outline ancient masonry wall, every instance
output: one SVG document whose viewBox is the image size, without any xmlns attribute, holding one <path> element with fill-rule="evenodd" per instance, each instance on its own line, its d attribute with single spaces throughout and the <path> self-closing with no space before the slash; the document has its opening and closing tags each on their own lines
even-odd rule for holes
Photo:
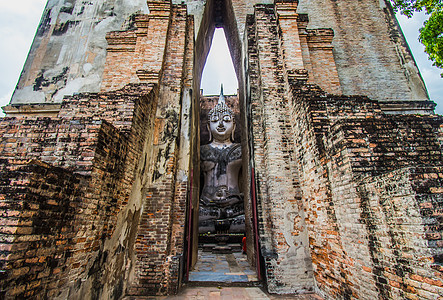
<svg viewBox="0 0 443 300">
<path fill-rule="evenodd" d="M 170 2 L 138 0 L 126 1 L 106 0 L 83 1 L 77 0 L 48 0 L 44 13 L 18 84 L 11 101 L 12 105 L 36 103 L 61 103 L 66 95 L 82 92 L 96 92 L 124 86 L 109 85 L 110 76 L 124 76 L 126 83 L 135 83 L 152 75 L 148 62 L 155 64 L 162 61 L 162 51 L 148 47 L 145 43 L 163 45 L 165 36 L 154 36 L 148 41 L 142 33 L 155 31 L 153 19 L 148 20 L 147 14 L 154 15 L 163 10 L 162 6 L 169 6 Z M 333 89 L 340 85 L 340 91 L 347 95 L 363 94 L 377 100 L 427 100 L 428 96 L 424 84 L 404 38 L 401 34 L 388 0 L 340 1 L 300 0 L 296 1 L 274 1 L 278 3 L 286 2 L 285 6 L 296 7 L 298 15 L 297 20 L 282 21 L 282 30 L 299 27 L 301 35 L 299 41 L 287 41 L 293 45 L 301 44 L 306 55 L 306 41 L 310 39 L 313 30 L 320 28 L 332 29 L 335 37 L 332 41 L 333 48 L 318 44 L 317 38 L 311 39 L 316 45 L 310 48 L 313 56 L 320 55 L 311 61 L 314 69 L 310 68 L 304 56 L 303 61 L 308 72 L 327 70 L 314 64 L 324 59 L 323 54 L 331 51 L 337 64 L 337 70 L 327 69 L 331 76 L 337 75 L 339 79 L 323 78 L 333 83 Z M 233 20 L 225 24 L 233 42 L 239 44 L 244 40 L 246 15 L 253 13 L 254 5 L 274 2 L 267 0 L 229 1 L 230 8 L 223 17 Z M 196 29 L 206 26 L 203 16 L 206 2 L 211 6 L 213 1 L 185 1 L 189 14 L 194 15 Z M 122 64 L 110 70 L 113 65 L 106 61 L 110 55 L 113 61 L 132 62 Z M 234 58 L 237 66 L 242 64 L 241 51 L 235 51 Z M 288 47 L 288 57 L 300 50 L 296 47 Z M 128 31 L 118 36 L 113 36 L 108 33 L 117 30 Z M 332 33 L 327 32 L 322 38 L 328 39 Z M 146 52 L 138 52 L 139 47 L 145 48 Z M 294 23 L 306 23 L 304 28 Z M 174 4 L 182 3 L 174 0 Z"/>
<path fill-rule="evenodd" d="M 424 100 L 428 99 L 427 91 L 408 46 L 393 13 L 388 0 L 371 0 L 359 1 L 347 0 L 343 1 L 327 0 L 300 0 L 297 12 L 301 14 L 307 14 L 309 19 L 308 29 L 329 28 L 334 31 L 333 52 L 342 91 L 346 95 L 365 95 L 374 100 L 384 101 L 389 100 Z"/>
<path fill-rule="evenodd" d="M 286 49 L 285 34 L 276 24 L 273 5 L 256 6 L 255 15 L 248 18 L 248 37 L 250 100 L 249 110 L 251 126 L 249 133 L 253 140 L 253 155 L 256 172 L 261 253 L 264 257 L 265 273 L 269 290 L 278 293 L 289 293 L 315 290 L 326 298 L 364 298 L 368 297 L 409 298 L 419 297 L 432 299 L 442 294 L 441 254 L 438 246 L 441 240 L 440 214 L 442 190 L 439 186 L 443 176 L 438 173 L 442 163 L 442 118 L 434 116 L 404 116 L 388 117 L 382 113 L 379 102 L 363 97 L 331 96 L 316 86 L 307 85 L 303 72 L 287 68 L 298 61 L 281 63 L 279 52 Z M 298 251 L 294 261 L 291 256 L 293 244 Z M 297 206 L 285 210 L 293 198 Z M 396 183 L 394 176 L 399 181 L 395 188 L 388 185 Z M 304 229 L 309 242 L 304 244 Z M 276 182 L 279 193 L 273 194 Z M 278 93 L 273 93 L 273 87 L 278 88 Z M 289 85 L 292 94 L 286 94 Z"/>
<path fill-rule="evenodd" d="M 327 133 L 327 126 L 329 122 L 333 122 L 334 114 L 330 114 L 326 109 L 327 100 L 319 97 L 316 102 L 305 104 L 296 98 L 293 103 L 293 123 L 295 143 L 297 148 L 296 152 L 300 165 L 300 180 L 309 233 L 310 247 L 316 281 L 316 285 L 327 295 L 333 298 L 342 296 L 346 297 L 353 296 L 348 286 L 350 279 L 359 277 L 357 272 L 353 273 L 348 270 L 348 262 L 341 238 L 348 233 L 340 231 L 341 222 L 337 218 L 337 209 L 341 208 L 346 209 L 347 205 L 340 206 L 334 201 L 341 200 L 341 196 L 333 192 L 334 184 L 343 184 L 350 181 L 349 174 L 345 173 L 339 178 L 332 178 L 326 166 L 328 162 L 323 145 L 321 143 L 322 135 Z M 351 102 L 343 96 L 342 106 L 337 106 L 333 101 L 330 105 L 331 110 L 342 114 L 342 118 L 351 113 L 354 107 L 364 117 L 374 114 L 368 110 L 373 107 L 375 103 L 359 101 Z M 356 250 L 364 258 L 364 249 L 359 249 L 359 244 L 355 244 Z M 311 98 L 320 90 L 313 89 L 308 92 Z M 341 193 L 346 194 L 349 190 L 345 189 Z M 372 294 L 369 290 L 366 297 Z M 312 116 L 310 120 L 307 116 Z"/>
<path fill-rule="evenodd" d="M 311 252 L 317 289 L 326 297 L 372 297 L 413 299 L 417 298 L 432 299 L 443 293 L 443 284 L 441 270 L 441 228 L 440 223 L 442 190 L 441 181 L 442 150 L 441 145 L 443 118 L 436 116 L 400 116 L 393 118 L 381 114 L 376 102 L 363 98 L 330 97 L 310 88 L 305 90 L 294 89 L 294 127 L 301 172 L 301 182 L 309 232 Z"/>
<path fill-rule="evenodd" d="M 66 102 L 60 114 L 63 118 L 7 119 L 1 120 L 2 136 L 1 144 L 2 174 L 2 231 L 2 294 L 4 298 L 26 297 L 77 298 L 118 297 L 123 293 L 126 268 L 131 262 L 131 252 L 123 249 L 132 249 L 135 241 L 134 231 L 137 226 L 132 219 L 137 213 L 128 208 L 129 197 L 136 173 L 134 168 L 139 161 L 146 134 L 153 120 L 147 113 L 153 110 L 153 99 L 152 86 L 129 88 L 112 93 L 79 95 Z M 118 240 L 110 245 L 111 239 Z M 105 120 L 114 121 L 114 125 Z"/>
<path fill-rule="evenodd" d="M 185 123 L 191 121 L 189 116 L 182 116 L 181 100 L 190 92 L 182 89 L 186 81 L 189 90 L 189 80 L 190 70 L 185 69 L 191 64 L 188 39 L 193 37 L 192 32 L 186 11 L 186 5 L 174 5 L 170 7 L 162 6 L 163 10 L 158 13 L 163 17 L 168 15 L 166 21 L 168 26 L 157 28 L 167 30 L 154 33 L 164 37 L 166 44 L 164 50 L 165 55 L 163 61 L 159 79 L 159 93 L 154 122 L 154 137 L 152 145 L 152 160 L 147 168 L 148 183 L 145 201 L 145 207 L 140 218 L 140 225 L 137 233 L 136 252 L 137 257 L 134 278 L 128 291 L 129 295 L 171 294 L 177 292 L 182 273 L 183 261 L 185 223 L 186 217 L 185 213 L 187 200 L 188 178 L 182 176 L 189 172 L 189 165 L 185 162 L 188 158 L 181 156 L 180 151 L 189 151 L 186 147 L 180 148 L 178 141 L 181 118 L 186 117 Z M 154 17 L 155 23 L 160 17 Z"/>
<path fill-rule="evenodd" d="M 2 230 L 2 255 L 1 259 L 2 269 L 2 290 L 1 294 L 3 299 L 11 298 L 48 297 L 53 297 L 58 294 L 58 289 L 67 283 L 68 261 L 72 255 L 76 233 L 73 229 L 76 217 L 76 207 L 80 206 L 78 194 L 84 193 L 87 179 L 66 170 L 49 166 L 39 162 L 33 162 L 21 167 L 8 168 L 7 163 L 3 162 L 1 176 L 2 213 L 1 218 Z M 91 245 L 93 241 L 88 241 Z"/>
<path fill-rule="evenodd" d="M 149 16 L 139 14 L 128 19 L 127 30 L 108 33 L 109 51 L 104 69 L 104 85 L 101 93 L 83 93 L 66 98 L 56 118 L 5 118 L 0 121 L 0 297 L 7 298 L 113 299 L 175 293 L 180 288 L 184 266 L 186 210 L 191 215 L 198 198 L 198 174 L 199 114 L 192 88 L 198 85 L 193 80 L 194 56 L 194 24 L 185 4 L 174 5 L 166 1 L 151 1 Z M 343 64 L 334 71 L 334 58 L 345 48 L 331 49 L 332 32 L 327 29 L 306 31 L 306 16 L 295 14 L 295 1 L 257 6 L 246 22 L 247 77 L 245 81 L 246 99 L 242 106 L 247 125 L 242 136 L 251 139 L 249 169 L 254 170 L 257 204 L 260 262 L 269 291 L 282 294 L 316 292 L 328 299 L 381 298 L 433 299 L 443 296 L 442 253 L 442 168 L 443 118 L 438 116 L 387 116 L 381 112 L 381 103 L 362 96 L 343 96 L 337 91 L 342 85 Z M 410 95 L 400 92 L 396 96 L 408 100 Z M 346 40 L 343 32 L 338 35 L 339 44 Z M 322 71 L 319 61 L 332 67 Z M 376 78 L 381 81 L 388 75 L 387 71 Z M 394 82 L 399 70 L 392 70 Z M 317 74 L 309 78 L 309 71 Z"/>
<path fill-rule="evenodd" d="M 107 42 L 105 37 L 108 32 L 131 27 L 133 22 L 131 16 L 137 13 L 149 13 L 146 0 L 123 1 L 107 0 L 84 1 L 78 0 L 48 0 L 39 26 L 14 94 L 11 100 L 11 104 L 39 103 L 61 103 L 65 95 L 71 95 L 82 92 L 99 92 L 100 90 L 107 52 Z"/>
<path fill-rule="evenodd" d="M 129 83 L 158 82 L 160 74 L 162 70 L 166 48 L 168 35 L 168 28 L 170 20 L 170 12 L 171 4 L 166 1 L 148 1 L 150 12 L 148 15 L 144 14 L 134 14 L 131 29 L 124 31 L 114 31 L 107 34 L 106 38 L 108 42 L 108 52 L 104 66 L 103 76 L 101 84 L 101 90 L 104 91 L 119 89 Z"/>
<path fill-rule="evenodd" d="M 2 151 L 4 162 L 15 166 L 18 162 L 26 167 L 27 162 L 15 157 L 34 158 L 52 164 L 47 166 L 52 172 L 65 172 L 80 177 L 85 187 L 75 199 L 81 202 L 78 208 L 72 202 L 73 226 L 67 231 L 63 249 L 47 245 L 47 254 L 66 259 L 58 264 L 48 264 L 45 258 L 39 258 L 38 267 L 26 266 L 35 269 L 35 282 L 24 282 L 19 272 L 15 271 L 19 265 L 14 259 L 24 262 L 27 252 L 4 252 L 5 285 L 2 290 L 6 297 L 25 295 L 43 297 L 50 295 L 56 297 L 117 299 L 124 294 L 137 295 L 175 293 L 181 276 L 178 269 L 183 266 L 184 227 L 186 206 L 188 195 L 190 160 L 186 154 L 191 152 L 189 139 L 195 134 L 186 133 L 178 149 L 179 125 L 195 133 L 199 118 L 193 105 L 182 111 L 182 100 L 192 105 L 193 22 L 187 15 L 185 5 L 174 6 L 162 1 L 150 3 L 151 13 L 148 17 L 140 15 L 134 25 L 139 41 L 132 62 L 142 66 L 134 72 L 136 84 L 130 84 L 127 77 L 109 75 L 110 80 L 104 89 L 124 87 L 115 91 L 96 94 L 80 94 L 66 99 L 56 119 L 4 119 L 2 124 L 5 128 Z M 108 35 L 111 51 L 107 59 L 108 73 L 122 66 L 120 56 L 111 53 L 127 50 L 128 39 L 119 39 L 127 32 L 113 32 Z M 16 238 L 23 239 L 21 230 L 5 232 L 5 249 L 15 248 Z M 51 238 L 47 233 L 29 238 L 37 242 Z M 10 187 L 6 184 L 3 188 L 14 188 L 15 179 L 9 178 Z M 59 283 L 54 275 L 59 273 L 64 270 Z M 52 278 L 42 282 L 42 272 Z M 35 234 L 34 225 L 30 224 L 29 234 Z M 63 203 L 70 202 L 67 193 Z M 54 165 L 64 169 L 53 171 Z M 152 39 L 161 41 L 158 43 L 149 43 Z M 148 62 L 139 61 L 147 56 Z M 56 189 L 64 183 L 54 184 Z M 10 286 L 18 286 L 13 291 Z M 11 129 L 12 124 L 18 125 Z"/>
<path fill-rule="evenodd" d="M 307 232 L 304 214 L 302 207 L 299 182 L 293 154 L 294 148 L 291 137 L 291 127 L 288 107 L 287 80 L 284 76 L 285 67 L 282 57 L 276 16 L 272 5 L 261 5 L 256 7 L 255 15 L 249 18 L 248 35 L 249 66 L 251 79 L 250 116 L 253 128 L 250 134 L 253 141 L 252 155 L 254 162 L 258 203 L 259 227 L 261 254 L 264 260 L 267 283 L 269 291 L 275 293 L 301 293 L 313 290 L 314 284 Z"/>
</svg>

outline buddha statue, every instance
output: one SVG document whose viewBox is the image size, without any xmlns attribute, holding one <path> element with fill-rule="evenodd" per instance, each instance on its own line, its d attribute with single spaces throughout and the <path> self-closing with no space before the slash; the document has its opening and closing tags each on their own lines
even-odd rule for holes
<svg viewBox="0 0 443 300">
<path fill-rule="evenodd" d="M 199 233 L 237 233 L 244 232 L 245 228 L 245 221 L 243 195 L 240 190 L 239 185 L 239 175 L 242 163 L 241 154 L 241 148 L 240 144 L 234 142 L 235 121 L 233 111 L 226 105 L 222 87 L 218 103 L 208 114 L 208 130 L 210 134 L 210 143 L 200 147 L 201 162 L 200 166 L 204 181 L 202 192 L 200 197 L 199 220 Z"/>
</svg>

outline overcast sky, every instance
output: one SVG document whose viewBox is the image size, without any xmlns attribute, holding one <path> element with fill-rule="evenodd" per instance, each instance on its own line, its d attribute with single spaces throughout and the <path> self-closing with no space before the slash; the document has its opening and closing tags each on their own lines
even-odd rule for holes
<svg viewBox="0 0 443 300">
<path fill-rule="evenodd" d="M 0 0 L 0 35 L 1 39 L 0 50 L 0 107 L 8 104 L 22 69 L 40 19 L 46 0 Z M 219 30 L 214 37 L 214 42 L 218 45 L 212 48 L 208 57 L 207 66 L 204 71 L 202 85 L 205 94 L 219 94 L 220 83 L 224 84 L 225 94 L 236 94 L 237 86 L 234 69 L 229 54 L 223 32 Z M 431 99 L 438 104 L 436 112 L 443 115 L 443 80 L 439 75 L 441 71 L 432 65 L 423 51 L 423 47 L 418 41 L 418 29 L 422 24 L 425 18 L 423 14 L 415 16 L 412 20 L 399 15 L 401 25 L 427 86 Z"/>
</svg>

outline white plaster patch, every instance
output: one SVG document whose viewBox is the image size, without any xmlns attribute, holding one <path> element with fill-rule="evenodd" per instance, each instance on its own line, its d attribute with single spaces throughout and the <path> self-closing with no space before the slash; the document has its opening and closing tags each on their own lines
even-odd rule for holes
<svg viewBox="0 0 443 300">
<path fill-rule="evenodd" d="M 45 93 L 42 91 L 35 91 L 33 90 L 33 86 L 29 86 L 19 90 L 16 90 L 13 96 L 14 98 L 14 104 L 37 103 L 41 103 L 45 102 Z"/>
<path fill-rule="evenodd" d="M 195 40 L 197 37 L 198 33 L 203 16 L 204 8 L 206 1 L 196 0 L 198 1 L 188 1 L 186 2 L 187 6 L 187 11 L 189 15 L 193 15 L 194 17 L 194 30 Z M 172 2 L 177 2 L 177 0 L 176 0 Z M 181 3 L 181 1 L 178 2 Z"/>
<path fill-rule="evenodd" d="M 93 68 L 92 64 L 88 63 L 87 63 L 83 65 L 83 69 L 86 75 L 87 74 L 91 71 L 92 67 Z"/>
<path fill-rule="evenodd" d="M 84 92 L 86 90 L 89 92 L 98 92 L 100 87 L 101 78 L 96 74 L 83 78 L 77 78 L 68 82 L 66 86 L 62 89 L 58 91 L 54 97 L 55 102 L 61 102 L 65 96 L 72 95 L 75 93 Z"/>
<path fill-rule="evenodd" d="M 188 179 L 187 172 L 183 170 L 179 170 L 178 174 L 177 175 L 177 180 L 181 182 L 185 182 L 189 180 Z"/>
<path fill-rule="evenodd" d="M 133 9 L 139 9 L 140 12 L 144 14 L 148 14 L 149 12 L 147 1 L 143 0 L 125 0 L 124 3 L 125 6 L 131 6 L 135 8 Z"/>
<path fill-rule="evenodd" d="M 102 35 L 101 33 L 110 31 L 115 28 L 109 28 L 116 19 L 115 17 L 108 17 L 108 18 L 101 20 L 94 28 L 94 32 L 96 33 L 100 33 L 100 35 Z"/>
</svg>

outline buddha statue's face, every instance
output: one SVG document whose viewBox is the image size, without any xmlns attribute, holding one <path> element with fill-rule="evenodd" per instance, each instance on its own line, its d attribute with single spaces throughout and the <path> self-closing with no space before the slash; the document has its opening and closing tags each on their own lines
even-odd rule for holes
<svg viewBox="0 0 443 300">
<path fill-rule="evenodd" d="M 232 136 L 235 126 L 233 115 L 228 111 L 218 113 L 214 113 L 209 116 L 209 129 L 211 133 L 214 140 L 220 142 L 229 142 Z"/>
</svg>

